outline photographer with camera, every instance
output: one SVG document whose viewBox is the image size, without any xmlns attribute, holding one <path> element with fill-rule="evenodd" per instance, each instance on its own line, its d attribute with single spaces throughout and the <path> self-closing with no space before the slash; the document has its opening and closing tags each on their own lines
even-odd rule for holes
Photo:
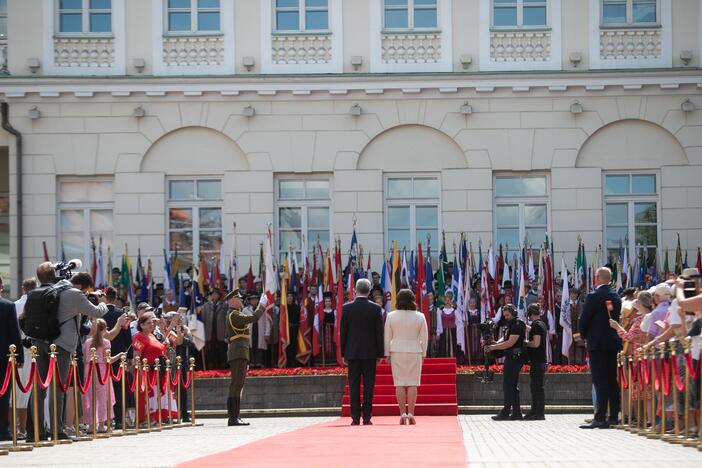
<svg viewBox="0 0 702 468">
<path fill-rule="evenodd" d="M 518 319 L 514 304 L 507 304 L 502 309 L 503 317 L 506 322 L 507 331 L 505 336 L 493 344 L 486 344 L 483 350 L 487 353 L 495 351 L 504 351 L 505 361 L 504 360 L 503 381 L 504 405 L 501 411 L 491 419 L 498 421 L 505 420 L 519 420 L 523 419 L 520 407 L 518 382 L 520 371 L 524 363 L 524 352 L 525 324 Z"/>
<path fill-rule="evenodd" d="M 29 293 L 25 307 L 24 324 L 24 331 L 38 351 L 37 358 L 37 368 L 40 378 L 45 378 L 49 370 L 49 346 L 53 343 L 57 348 L 56 359 L 58 367 L 57 371 L 63 383 L 67 380 L 72 354 L 78 348 L 80 315 L 86 315 L 93 318 L 101 318 L 108 310 L 106 304 L 93 305 L 85 294 L 92 283 L 92 278 L 86 273 L 75 282 L 79 289 L 66 279 L 57 280 L 57 269 L 64 278 L 71 274 L 71 268 L 80 268 L 79 261 L 71 261 L 67 266 L 63 264 L 55 265 L 50 262 L 43 262 L 37 269 L 37 278 L 41 285 Z M 63 412 L 64 394 L 57 385 L 57 421 L 58 425 L 56 429 L 59 440 L 73 440 L 63 430 Z M 48 436 L 44 429 L 44 406 L 39 404 L 38 415 L 40 440 L 46 440 Z M 33 386 L 32 392 L 37 392 L 39 402 L 43 402 L 47 391 Z M 33 439 L 33 428 L 27 428 L 28 440 Z M 50 403 L 52 414 L 54 398 L 52 396 Z M 54 418 L 49 418 L 51 422 L 53 435 Z M 28 426 L 34 422 L 30 416 Z"/>
<path fill-rule="evenodd" d="M 529 412 L 524 418 L 526 420 L 545 420 L 545 412 L 544 377 L 547 366 L 546 354 L 547 336 L 547 327 L 545 323 L 541 318 L 541 313 L 539 303 L 533 303 L 528 306 L 527 311 L 528 320 L 532 322 L 529 328 L 528 326 L 529 339 L 525 342 L 527 349 L 530 367 L 530 387 L 532 399 L 531 408 Z"/>
</svg>

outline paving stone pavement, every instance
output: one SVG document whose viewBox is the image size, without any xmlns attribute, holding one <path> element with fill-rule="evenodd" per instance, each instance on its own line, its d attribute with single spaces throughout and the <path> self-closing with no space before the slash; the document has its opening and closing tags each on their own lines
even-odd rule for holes
<svg viewBox="0 0 702 468">
<path fill-rule="evenodd" d="M 50 466 L 53 468 L 64 467 L 168 467 L 181 462 L 233 448 L 264 438 L 310 425 L 337 419 L 332 417 L 297 417 L 293 418 L 257 418 L 248 420 L 252 425 L 248 427 L 226 427 L 227 419 L 199 419 L 205 426 L 189 428 L 178 428 L 161 432 L 83 442 L 53 447 L 37 448 L 30 452 L 19 452 L 0 457 L 0 467 L 13 467 Z"/>
<path fill-rule="evenodd" d="M 578 428 L 586 415 L 574 415 L 547 415 L 546 421 L 492 421 L 489 415 L 460 415 L 459 420 L 463 430 L 468 462 L 471 468 L 493 467 L 555 467 L 559 468 L 574 467 L 592 468 L 607 467 L 657 468 L 665 466 L 702 468 L 702 453 L 694 448 L 683 447 L 656 440 L 651 440 L 619 430 L 583 430 Z"/>
<path fill-rule="evenodd" d="M 596 468 L 612 466 L 638 468 L 669 466 L 702 468 L 702 451 L 639 437 L 619 430 L 582 430 L 577 427 L 582 423 L 584 414 L 573 415 L 548 415 L 546 421 L 515 421 L 493 422 L 488 415 L 462 415 L 458 417 L 463 431 L 468 463 L 471 468 L 571 467 Z M 336 417 L 282 417 L 249 419 L 252 424 L 249 428 L 228 428 L 225 419 L 201 419 L 205 426 L 192 428 L 181 428 L 163 432 L 77 443 L 70 445 L 37 449 L 31 452 L 10 454 L 0 458 L 0 467 L 50 466 L 55 467 L 167 467 L 178 463 L 240 446 L 254 441 L 314 424 L 330 421 Z"/>
</svg>

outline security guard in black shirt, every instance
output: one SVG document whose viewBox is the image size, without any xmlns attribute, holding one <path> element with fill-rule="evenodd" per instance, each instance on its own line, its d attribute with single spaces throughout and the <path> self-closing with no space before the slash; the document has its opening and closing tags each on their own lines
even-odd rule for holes
<svg viewBox="0 0 702 468">
<path fill-rule="evenodd" d="M 546 324 L 541 318 L 541 313 L 539 304 L 533 303 L 527 307 L 527 315 L 531 323 L 529 330 L 529 339 L 525 343 L 528 353 L 530 368 L 530 386 L 532 398 L 532 402 L 530 412 L 523 418 L 526 420 L 544 420 L 545 399 L 544 392 L 544 377 L 547 366 L 546 351 L 547 337 L 548 333 Z"/>
<path fill-rule="evenodd" d="M 504 406 L 498 415 L 492 417 L 493 420 L 519 420 L 523 419 L 520 408 L 518 383 L 520 371 L 524 363 L 524 352 L 525 324 L 517 318 L 516 310 L 514 304 L 508 304 L 503 307 L 503 316 L 507 323 L 507 334 L 496 343 L 484 346 L 485 353 L 502 349 L 505 354 L 503 377 Z"/>
</svg>

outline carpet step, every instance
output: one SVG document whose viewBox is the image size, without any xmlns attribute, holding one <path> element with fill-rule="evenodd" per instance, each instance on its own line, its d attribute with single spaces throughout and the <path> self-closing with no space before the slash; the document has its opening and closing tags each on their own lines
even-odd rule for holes
<svg viewBox="0 0 702 468">
<path fill-rule="evenodd" d="M 422 374 L 420 380 L 420 385 L 437 384 L 455 384 L 456 380 L 456 374 Z M 376 385 L 390 385 L 394 384 L 392 375 L 376 375 Z"/>
<path fill-rule="evenodd" d="M 441 374 L 445 373 L 456 374 L 456 368 L 455 364 L 439 363 L 427 363 L 426 359 L 422 366 L 422 374 Z M 391 366 L 384 364 L 380 364 L 376 366 L 376 375 L 386 374 L 391 375 Z"/>
<path fill-rule="evenodd" d="M 423 395 L 419 394 L 417 398 L 417 404 L 457 404 L 457 400 L 455 395 Z M 379 404 L 396 404 L 396 395 L 374 395 L 373 401 L 374 405 Z M 346 405 L 350 404 L 350 397 L 346 394 L 342 400 L 342 405 Z"/>
<path fill-rule="evenodd" d="M 455 384 L 435 384 L 423 385 L 418 387 L 418 394 L 420 395 L 424 394 L 429 395 L 429 394 L 440 395 L 456 395 L 456 385 Z M 374 395 L 395 395 L 395 386 L 391 384 L 385 385 L 376 385 L 374 389 Z M 347 384 L 344 391 L 344 395 L 349 395 L 349 389 Z M 363 392 L 363 386 L 361 386 L 361 395 Z"/>
<path fill-rule="evenodd" d="M 457 405 L 453 404 L 428 404 L 420 405 L 418 404 L 415 408 L 415 416 L 454 416 L 458 414 Z M 397 404 L 373 404 L 373 416 L 399 416 L 400 414 Z M 342 417 L 350 417 L 350 405 L 342 405 Z"/>
</svg>

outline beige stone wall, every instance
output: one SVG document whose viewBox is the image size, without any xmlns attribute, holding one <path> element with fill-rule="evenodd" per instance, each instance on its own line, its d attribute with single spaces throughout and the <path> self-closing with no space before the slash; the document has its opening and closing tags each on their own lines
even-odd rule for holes
<svg viewBox="0 0 702 468">
<path fill-rule="evenodd" d="M 46 58 L 44 47 L 52 41 L 44 41 L 43 20 L 44 9 L 53 0 L 8 0 L 9 67 L 11 74 L 18 76 L 28 75 L 27 58 Z M 232 22 L 235 38 L 232 44 L 225 45 L 224 56 L 235 57 L 234 64 L 226 73 L 235 74 L 259 73 L 263 54 L 261 26 L 266 19 L 262 19 L 262 2 L 223 0 L 223 4 L 231 2 L 231 9 L 223 8 L 222 22 Z M 127 75 L 135 75 L 139 73 L 133 66 L 133 58 L 145 59 L 146 66 L 142 74 L 150 75 L 154 68 L 154 38 L 162 38 L 162 32 L 153 30 L 162 27 L 154 12 L 160 12 L 160 0 L 124 1 L 124 31 L 115 29 L 115 35 L 124 35 L 125 43 L 124 61 Z M 371 14 L 381 14 L 371 7 L 371 0 L 343 1 L 342 14 L 343 27 L 331 32 L 336 36 L 341 36 L 343 44 L 343 67 L 335 72 L 368 72 L 372 51 L 369 29 Z M 471 55 L 474 60 L 468 71 L 480 71 L 481 32 L 489 29 L 489 24 L 480 23 L 481 10 L 489 7 L 489 0 L 451 0 L 451 26 L 452 71 L 463 72 L 460 55 Z M 561 0 L 561 66 L 556 69 L 571 70 L 575 68 L 569 59 L 571 53 L 580 53 L 583 59 L 576 69 L 588 69 L 590 62 L 590 29 L 599 27 L 590 16 L 590 4 L 599 0 Z M 680 59 L 680 52 L 686 50 L 693 51 L 693 59 L 687 67 L 699 66 L 700 44 L 700 6 L 697 0 L 661 0 L 661 5 L 671 4 L 672 20 L 669 27 L 672 40 L 665 55 L 672 57 L 672 67 L 686 67 Z M 256 65 L 250 73 L 241 65 L 244 56 L 254 57 Z M 351 67 L 351 56 L 362 56 L 364 64 L 357 70 Z M 211 74 L 206 67 L 193 67 L 184 74 Z M 412 71 L 423 72 L 422 64 L 418 64 Z M 526 57 L 525 63 L 534 58 Z M 514 69 L 521 68 L 518 62 Z M 643 61 L 641 67 L 648 66 Z"/>
<path fill-rule="evenodd" d="M 675 234 L 680 233 L 683 247 L 691 250 L 702 244 L 702 211 L 700 185 L 702 178 L 702 110 L 684 114 L 679 106 L 688 96 L 701 110 L 702 95 L 695 84 L 672 89 L 650 86 L 626 90 L 617 85 L 589 91 L 577 86 L 562 92 L 535 85 L 527 92 L 500 87 L 488 92 L 462 88 L 448 94 L 429 89 L 414 94 L 386 88 L 382 95 L 351 90 L 341 96 L 322 91 L 299 95 L 281 91 L 272 96 L 248 92 L 233 96 L 212 92 L 192 96 L 175 91 L 145 96 L 145 83 L 133 83 L 129 97 L 101 92 L 85 98 L 69 93 L 44 97 L 30 91 L 22 97 L 9 98 L 13 125 L 25 135 L 25 273 L 29 273 L 42 258 L 41 242 L 46 240 L 52 254 L 56 249 L 56 211 L 57 177 L 103 175 L 114 179 L 115 261 L 126 243 L 153 259 L 155 272 L 161 272 L 161 250 L 166 244 L 166 177 L 193 173 L 223 178 L 225 252 L 231 247 L 232 222 L 237 222 L 239 263 L 247 267 L 250 255 L 256 269 L 259 243 L 264 236 L 266 223 L 274 219 L 274 177 L 286 174 L 329 176 L 332 188 L 332 232 L 348 246 L 355 214 L 359 240 L 378 264 L 385 244 L 383 176 L 394 173 L 432 173 L 441 178 L 441 221 L 449 246 L 464 231 L 476 247 L 479 239 L 485 246 L 493 241 L 493 178 L 496 173 L 538 173 L 548 175 L 550 227 L 557 250 L 571 261 L 580 235 L 590 253 L 603 239 L 603 169 L 647 169 L 659 174 L 661 245 L 673 249 Z M 584 106 L 583 114 L 572 115 L 569 107 L 576 99 Z M 37 105 L 42 118 L 30 121 L 26 112 Z M 256 115 L 249 119 L 240 114 L 246 105 L 254 106 Z M 363 108 L 360 116 L 350 115 L 349 108 L 356 102 Z M 468 101 L 474 113 L 463 116 L 458 110 Z M 136 119 L 132 110 L 141 104 L 147 116 Z M 403 86 L 413 88 L 413 80 L 406 77 Z"/>
</svg>

